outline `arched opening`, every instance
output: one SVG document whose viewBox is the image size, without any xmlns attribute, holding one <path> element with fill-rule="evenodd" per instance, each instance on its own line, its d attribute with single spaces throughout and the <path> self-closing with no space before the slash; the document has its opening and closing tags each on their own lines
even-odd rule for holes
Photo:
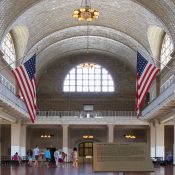
<svg viewBox="0 0 175 175">
<path fill-rule="evenodd" d="M 115 88 L 113 79 L 109 72 L 103 67 L 100 65 L 99 65 L 92 63 L 84 63 L 80 64 L 71 69 L 67 75 L 66 75 L 63 86 L 63 91 L 66 92 L 114 92 Z"/>
</svg>

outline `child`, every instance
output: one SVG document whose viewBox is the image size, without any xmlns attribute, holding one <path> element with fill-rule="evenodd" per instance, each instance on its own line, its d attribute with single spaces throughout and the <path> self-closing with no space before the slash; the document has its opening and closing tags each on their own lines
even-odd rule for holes
<svg viewBox="0 0 175 175">
<path fill-rule="evenodd" d="M 51 158 L 51 154 L 49 149 L 47 148 L 45 152 L 45 156 L 47 167 L 49 167 L 49 165 Z"/>
<path fill-rule="evenodd" d="M 57 150 L 55 150 L 54 155 L 56 165 L 58 168 L 58 163 L 59 151 Z"/>
<path fill-rule="evenodd" d="M 73 167 L 77 168 L 78 166 L 78 154 L 76 146 L 73 150 L 72 154 L 73 166 Z"/>
<path fill-rule="evenodd" d="M 62 151 L 60 151 L 58 157 L 58 161 L 60 165 L 60 167 L 64 167 L 64 162 L 63 155 Z"/>
<path fill-rule="evenodd" d="M 32 165 L 32 162 L 33 152 L 30 148 L 27 153 L 28 159 L 28 164 L 31 168 Z"/>
</svg>

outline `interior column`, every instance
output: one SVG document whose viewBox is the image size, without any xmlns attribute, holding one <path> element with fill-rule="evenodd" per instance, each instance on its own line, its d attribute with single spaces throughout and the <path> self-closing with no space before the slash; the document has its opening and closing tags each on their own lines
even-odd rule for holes
<svg viewBox="0 0 175 175">
<path fill-rule="evenodd" d="M 2 152 L 1 154 L 2 151 L 1 146 L 1 141 L 2 143 L 1 139 L 2 141 L 1 136 L 1 123 L 0 125 L 0 166 L 1 164 L 1 156 Z M 0 170 L 0 172 L 1 172 L 1 171 Z"/>
<path fill-rule="evenodd" d="M 156 157 L 156 143 L 154 142 L 156 142 L 155 138 L 156 138 L 155 132 L 156 132 L 155 128 L 155 124 L 156 123 L 152 122 L 150 124 L 150 149 L 151 155 L 149 156 L 154 157 Z"/>
<path fill-rule="evenodd" d="M 174 118 L 174 138 L 173 151 L 173 165 L 175 165 L 175 116 Z"/>
<path fill-rule="evenodd" d="M 156 139 L 155 137 L 156 143 L 155 141 L 156 145 L 156 157 L 163 157 L 163 160 L 165 156 L 165 152 L 164 139 L 164 126 L 163 124 L 159 124 L 159 123 L 156 119 L 155 123 L 155 127 L 156 129 L 155 133 Z"/>
<path fill-rule="evenodd" d="M 26 126 L 22 126 L 20 122 L 19 123 L 11 124 L 11 156 L 13 156 L 17 151 L 19 155 L 22 156 L 26 156 Z"/>
<path fill-rule="evenodd" d="M 109 124 L 108 127 L 108 141 L 109 143 L 113 143 L 114 141 L 114 125 L 113 124 Z"/>
<path fill-rule="evenodd" d="M 68 131 L 69 125 L 65 124 L 66 125 L 62 125 L 63 131 L 63 150 L 67 155 L 67 159 L 68 159 L 69 155 L 68 157 Z M 67 161 L 69 160 L 67 160 L 65 160 Z"/>
</svg>

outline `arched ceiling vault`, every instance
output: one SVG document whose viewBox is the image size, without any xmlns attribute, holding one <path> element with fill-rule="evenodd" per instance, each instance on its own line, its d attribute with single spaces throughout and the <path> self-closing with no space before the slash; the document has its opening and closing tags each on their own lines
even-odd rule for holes
<svg viewBox="0 0 175 175">
<path fill-rule="evenodd" d="M 79 36 L 81 37 L 69 38 L 65 39 L 55 43 L 46 48 L 44 51 L 39 54 L 38 53 L 37 59 L 40 63 L 41 64 L 37 64 L 38 74 L 43 68 L 46 69 L 45 65 L 51 64 L 51 62 L 54 62 L 56 58 L 57 59 L 62 57 L 62 55 L 64 55 L 71 56 L 73 51 L 73 53 L 78 55 L 79 54 L 86 53 L 87 47 L 87 45 L 85 41 L 87 38 L 86 36 Z M 121 62 L 125 64 L 130 65 L 134 70 L 135 66 L 135 58 L 134 60 L 132 59 L 136 57 L 136 51 L 132 49 L 125 45 L 117 41 L 108 38 L 102 37 L 98 37 L 98 42 L 96 36 L 90 36 L 89 39 L 89 47 L 88 49 L 91 54 L 91 50 L 93 50 L 93 52 L 97 51 L 99 52 L 100 51 L 106 55 L 115 55 L 116 59 L 120 59 Z M 105 46 L 104 48 L 104 44 L 105 42 Z M 43 60 L 44 57 L 44 62 Z"/>
<path fill-rule="evenodd" d="M 73 18 L 72 15 L 73 10 L 79 8 L 81 4 L 81 0 L 76 1 L 72 0 L 67 1 L 63 0 L 13 0 L 15 1 L 7 0 L 0 0 L 0 40 L 4 37 L 6 33 L 14 28 L 21 26 L 25 27 L 29 33 L 27 40 L 27 43 L 24 55 L 27 55 L 37 50 L 37 61 L 38 75 L 42 73 L 43 69 L 47 69 L 47 65 L 50 64 L 56 60 L 66 56 L 68 57 L 72 54 L 79 54 L 85 52 L 87 45 L 87 27 L 85 22 L 80 22 Z M 175 5 L 173 0 L 166 1 L 164 0 L 121 0 L 105 0 L 101 1 L 95 0 L 91 0 L 91 5 L 100 12 L 100 18 L 97 20 L 90 23 L 88 35 L 89 35 L 89 50 L 95 54 L 102 53 L 106 55 L 115 55 L 117 59 L 125 64 L 130 65 L 134 70 L 136 59 L 136 51 L 139 50 L 143 52 L 147 57 L 152 54 L 147 34 L 149 26 L 157 26 L 169 33 L 175 42 L 175 34 L 174 30 L 175 24 Z"/>
</svg>

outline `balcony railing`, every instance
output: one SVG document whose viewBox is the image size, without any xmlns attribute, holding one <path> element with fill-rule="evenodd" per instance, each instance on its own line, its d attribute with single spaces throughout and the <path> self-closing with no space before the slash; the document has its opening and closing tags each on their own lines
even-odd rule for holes
<svg viewBox="0 0 175 175">
<path fill-rule="evenodd" d="M 156 98 L 142 111 L 142 117 L 144 117 L 155 110 L 159 109 L 160 107 L 170 101 L 170 100 L 175 98 L 175 84 L 172 84 L 166 89 Z"/>
<path fill-rule="evenodd" d="M 133 111 L 37 111 L 37 116 L 43 116 L 47 117 L 50 116 L 57 116 L 61 118 L 61 117 L 68 116 L 76 116 L 82 118 L 92 118 L 96 117 L 95 118 L 107 116 L 136 116 L 136 113 Z"/>
<path fill-rule="evenodd" d="M 0 82 L 0 100 L 5 103 L 6 103 L 12 107 L 25 113 L 26 113 L 27 110 L 26 109 L 24 102 L 20 99 L 14 94 L 9 90 L 2 84 Z"/>
<path fill-rule="evenodd" d="M 116 124 L 135 125 L 146 125 L 149 123 L 143 120 L 138 120 L 134 111 L 38 111 L 37 114 L 36 124 L 76 124 L 91 124 L 95 125 L 108 124 Z"/>
</svg>

